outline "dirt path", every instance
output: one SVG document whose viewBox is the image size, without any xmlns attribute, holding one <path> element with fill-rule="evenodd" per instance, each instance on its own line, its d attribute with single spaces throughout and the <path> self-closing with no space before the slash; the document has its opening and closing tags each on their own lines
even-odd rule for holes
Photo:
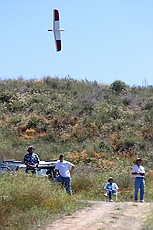
<svg viewBox="0 0 153 230">
<path fill-rule="evenodd" d="M 141 203 L 125 202 L 119 203 L 99 202 L 95 202 L 95 204 L 90 207 L 86 208 L 82 210 L 79 210 L 71 215 L 72 216 L 67 216 L 61 219 L 56 220 L 56 221 L 46 227 L 46 230 L 104 230 L 108 229 L 119 230 L 117 229 L 126 230 L 135 230 L 139 229 L 140 230 L 147 216 L 153 207 L 153 205 L 149 203 Z"/>
</svg>

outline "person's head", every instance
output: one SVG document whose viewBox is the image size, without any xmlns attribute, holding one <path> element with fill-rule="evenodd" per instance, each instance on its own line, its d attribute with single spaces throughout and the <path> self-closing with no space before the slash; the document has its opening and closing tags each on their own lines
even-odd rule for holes
<svg viewBox="0 0 153 230">
<path fill-rule="evenodd" d="M 64 158 L 63 154 L 62 156 L 61 154 L 59 157 L 60 162 L 63 162 Z"/>
<path fill-rule="evenodd" d="M 27 151 L 30 153 L 28 154 L 32 154 L 35 149 L 33 146 L 29 146 L 27 149 Z"/>
<path fill-rule="evenodd" d="M 113 182 L 113 177 L 110 177 L 108 180 L 108 181 L 111 185 Z"/>
<path fill-rule="evenodd" d="M 142 163 L 142 159 L 141 158 L 137 158 L 136 163 L 138 165 L 140 165 Z"/>
</svg>

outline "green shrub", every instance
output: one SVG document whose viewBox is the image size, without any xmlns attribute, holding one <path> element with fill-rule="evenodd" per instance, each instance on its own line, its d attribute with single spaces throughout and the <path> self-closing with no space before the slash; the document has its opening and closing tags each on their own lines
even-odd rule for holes
<svg viewBox="0 0 153 230">
<path fill-rule="evenodd" d="M 9 92 L 4 92 L 0 94 L 0 101 L 3 103 L 9 103 L 11 98 L 12 98 L 12 94 Z"/>
<path fill-rule="evenodd" d="M 119 80 L 114 81 L 111 85 L 111 89 L 117 93 L 121 93 L 122 91 L 126 89 L 126 87 L 127 87 L 125 83 Z"/>
<path fill-rule="evenodd" d="M 10 124 L 15 126 L 16 125 L 21 122 L 22 118 L 22 116 L 17 114 L 18 115 L 16 115 L 9 117 L 8 122 Z"/>
</svg>

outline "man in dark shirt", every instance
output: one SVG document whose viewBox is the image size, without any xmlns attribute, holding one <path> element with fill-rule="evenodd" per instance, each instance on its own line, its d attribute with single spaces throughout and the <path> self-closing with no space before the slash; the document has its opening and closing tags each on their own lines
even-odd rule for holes
<svg viewBox="0 0 153 230">
<path fill-rule="evenodd" d="M 28 154 L 27 153 L 24 157 L 24 162 L 26 166 L 26 173 L 30 172 L 29 171 L 33 174 L 36 174 L 37 173 L 37 169 L 40 159 L 39 161 L 39 156 L 33 152 L 35 149 L 33 146 L 30 146 L 27 148 Z"/>
</svg>

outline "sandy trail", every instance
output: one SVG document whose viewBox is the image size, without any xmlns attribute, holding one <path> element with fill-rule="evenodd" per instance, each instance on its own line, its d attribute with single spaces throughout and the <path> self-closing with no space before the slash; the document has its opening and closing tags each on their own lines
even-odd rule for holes
<svg viewBox="0 0 153 230">
<path fill-rule="evenodd" d="M 118 203 L 112 202 L 114 203 L 106 202 L 96 202 L 90 207 L 88 207 L 84 209 L 80 210 L 77 211 L 70 216 L 66 216 L 62 218 L 57 220 L 45 228 L 47 230 L 103 230 L 110 229 L 117 230 L 119 229 L 124 230 L 134 230 L 138 229 L 140 230 L 147 216 L 153 207 L 152 203 L 145 203 L 123 202 Z"/>
</svg>

